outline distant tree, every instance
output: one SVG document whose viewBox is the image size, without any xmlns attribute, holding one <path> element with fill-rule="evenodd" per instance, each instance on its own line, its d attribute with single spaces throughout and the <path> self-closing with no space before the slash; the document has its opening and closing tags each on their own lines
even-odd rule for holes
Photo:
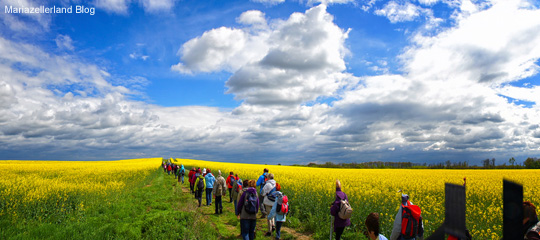
<svg viewBox="0 0 540 240">
<path fill-rule="evenodd" d="M 490 164 L 490 159 L 489 158 L 482 161 L 482 163 L 484 168 L 489 168 Z"/>
<path fill-rule="evenodd" d="M 446 162 L 446 166 L 447 168 L 451 168 L 452 166 L 452 164 L 450 160 L 447 160 Z"/>
<path fill-rule="evenodd" d="M 509 159 L 509 163 L 513 166 L 514 166 L 515 162 L 516 161 L 514 157 L 512 157 Z"/>
<path fill-rule="evenodd" d="M 525 160 L 524 165 L 526 168 L 533 169 L 540 168 L 540 160 L 536 158 L 532 158 L 530 157 Z"/>
<path fill-rule="evenodd" d="M 495 167 L 495 158 L 492 158 L 491 161 L 491 167 Z"/>
</svg>

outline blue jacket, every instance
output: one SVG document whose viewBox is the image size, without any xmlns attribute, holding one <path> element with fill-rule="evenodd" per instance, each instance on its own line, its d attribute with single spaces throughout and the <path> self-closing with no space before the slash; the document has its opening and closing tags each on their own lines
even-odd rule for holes
<svg viewBox="0 0 540 240">
<path fill-rule="evenodd" d="M 206 184 L 206 188 L 213 188 L 214 183 L 216 180 L 214 176 L 213 177 L 212 173 L 207 173 L 209 174 L 206 174 L 205 178 Z"/>
<path fill-rule="evenodd" d="M 271 210 L 267 218 L 270 220 L 275 217 L 275 221 L 280 222 L 285 222 L 286 220 L 286 214 L 277 214 L 277 209 L 278 201 L 276 200 L 273 205 Z M 277 192 L 277 195 L 283 194 L 281 192 Z"/>
<path fill-rule="evenodd" d="M 258 179 L 256 183 L 256 186 L 259 187 L 260 187 L 260 189 L 259 194 L 263 194 L 262 193 L 263 186 L 260 186 L 264 183 L 266 176 L 267 173 L 263 173 Z"/>
</svg>

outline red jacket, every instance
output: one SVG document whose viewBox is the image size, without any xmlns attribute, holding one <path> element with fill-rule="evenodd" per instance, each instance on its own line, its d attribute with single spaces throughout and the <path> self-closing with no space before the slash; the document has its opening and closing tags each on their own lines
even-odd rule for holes
<svg viewBox="0 0 540 240">
<path fill-rule="evenodd" d="M 233 176 L 235 175 L 229 175 L 226 180 L 226 182 L 228 186 L 229 189 L 232 189 L 233 188 L 231 180 L 231 177 L 235 179 L 236 181 L 240 178 Z"/>
<path fill-rule="evenodd" d="M 192 170 L 191 169 L 188 175 L 188 179 L 190 183 L 194 183 L 192 181 L 192 176 L 193 176 L 195 172 Z"/>
</svg>

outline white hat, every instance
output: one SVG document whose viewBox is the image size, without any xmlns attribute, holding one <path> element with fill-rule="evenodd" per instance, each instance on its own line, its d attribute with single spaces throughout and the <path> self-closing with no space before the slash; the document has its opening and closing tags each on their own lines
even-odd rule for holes
<svg viewBox="0 0 540 240">
<path fill-rule="evenodd" d="M 202 172 L 204 174 L 206 174 L 206 168 L 204 168 Z"/>
</svg>

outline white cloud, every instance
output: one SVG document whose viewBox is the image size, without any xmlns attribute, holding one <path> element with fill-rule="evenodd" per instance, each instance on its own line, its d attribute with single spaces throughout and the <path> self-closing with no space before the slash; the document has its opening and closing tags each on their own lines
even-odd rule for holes
<svg viewBox="0 0 540 240">
<path fill-rule="evenodd" d="M 254 58 L 259 57 L 260 53 L 265 51 L 264 47 L 262 48 L 256 48 L 259 37 L 250 35 L 242 30 L 223 27 L 211 30 L 206 32 L 201 36 L 190 40 L 184 44 L 177 54 L 181 56 L 181 62 L 171 68 L 182 73 L 221 71 L 220 70 L 234 71 Z M 253 51 L 250 55 L 248 49 Z M 264 40 L 260 43 L 264 44 Z"/>
<path fill-rule="evenodd" d="M 124 15 L 128 13 L 128 8 L 131 2 L 130 0 L 94 0 L 94 2 L 93 2 L 96 7 L 104 10 L 111 13 L 122 14 Z"/>
<path fill-rule="evenodd" d="M 249 25 L 253 25 L 262 27 L 266 27 L 267 23 L 265 19 L 265 14 L 257 10 L 251 10 L 243 13 L 237 18 L 237 22 L 242 24 Z"/>
<path fill-rule="evenodd" d="M 153 13 L 165 11 L 170 11 L 174 5 L 176 0 L 140 0 L 143 6 L 145 11 Z"/>
<path fill-rule="evenodd" d="M 285 2 L 285 0 L 253 0 L 251 1 L 255 2 L 271 5 L 275 5 Z"/>
<path fill-rule="evenodd" d="M 422 11 L 425 11 L 421 8 L 409 2 L 404 4 L 400 4 L 394 1 L 391 1 L 385 5 L 383 9 L 375 10 L 375 14 L 386 17 L 393 23 L 409 21 L 412 21 L 421 15 Z"/>
<path fill-rule="evenodd" d="M 257 31 L 233 29 L 223 27 L 206 32 L 200 37 L 191 40 L 184 44 L 179 52 L 183 61 L 171 68 L 187 74 L 194 71 L 213 71 L 226 70 L 234 73 L 227 82 L 228 92 L 236 95 L 236 99 L 244 100 L 246 104 L 277 105 L 293 105 L 315 100 L 319 97 L 331 95 L 348 81 L 349 75 L 341 73 L 346 69 L 343 59 L 347 53 L 344 42 L 348 34 L 333 23 L 333 17 L 327 13 L 325 5 L 320 5 L 301 13 L 294 13 L 286 20 L 274 21 L 268 29 Z M 261 21 L 260 13 L 251 11 L 241 15 L 239 21 L 258 19 L 257 23 Z M 258 45 L 252 44 L 257 41 Z"/>
<path fill-rule="evenodd" d="M 432 6 L 433 5 L 439 2 L 439 0 L 418 0 L 418 2 L 424 5 Z"/>
<path fill-rule="evenodd" d="M 57 36 L 55 40 L 56 44 L 59 49 L 64 49 L 72 51 L 74 50 L 73 41 L 70 36 L 66 35 L 61 35 L 61 34 Z"/>
<path fill-rule="evenodd" d="M 51 22 L 51 18 L 50 14 L 35 14 L 27 13 L 13 14 L 3 13 L 5 14 L 0 14 L 0 18 L 4 24 L 11 30 L 17 32 L 34 34 L 38 34 L 49 31 Z M 42 5 L 40 2 L 36 2 L 31 0 L 6 0 L 2 6 L 2 7 L 25 8 L 38 7 Z"/>
</svg>

